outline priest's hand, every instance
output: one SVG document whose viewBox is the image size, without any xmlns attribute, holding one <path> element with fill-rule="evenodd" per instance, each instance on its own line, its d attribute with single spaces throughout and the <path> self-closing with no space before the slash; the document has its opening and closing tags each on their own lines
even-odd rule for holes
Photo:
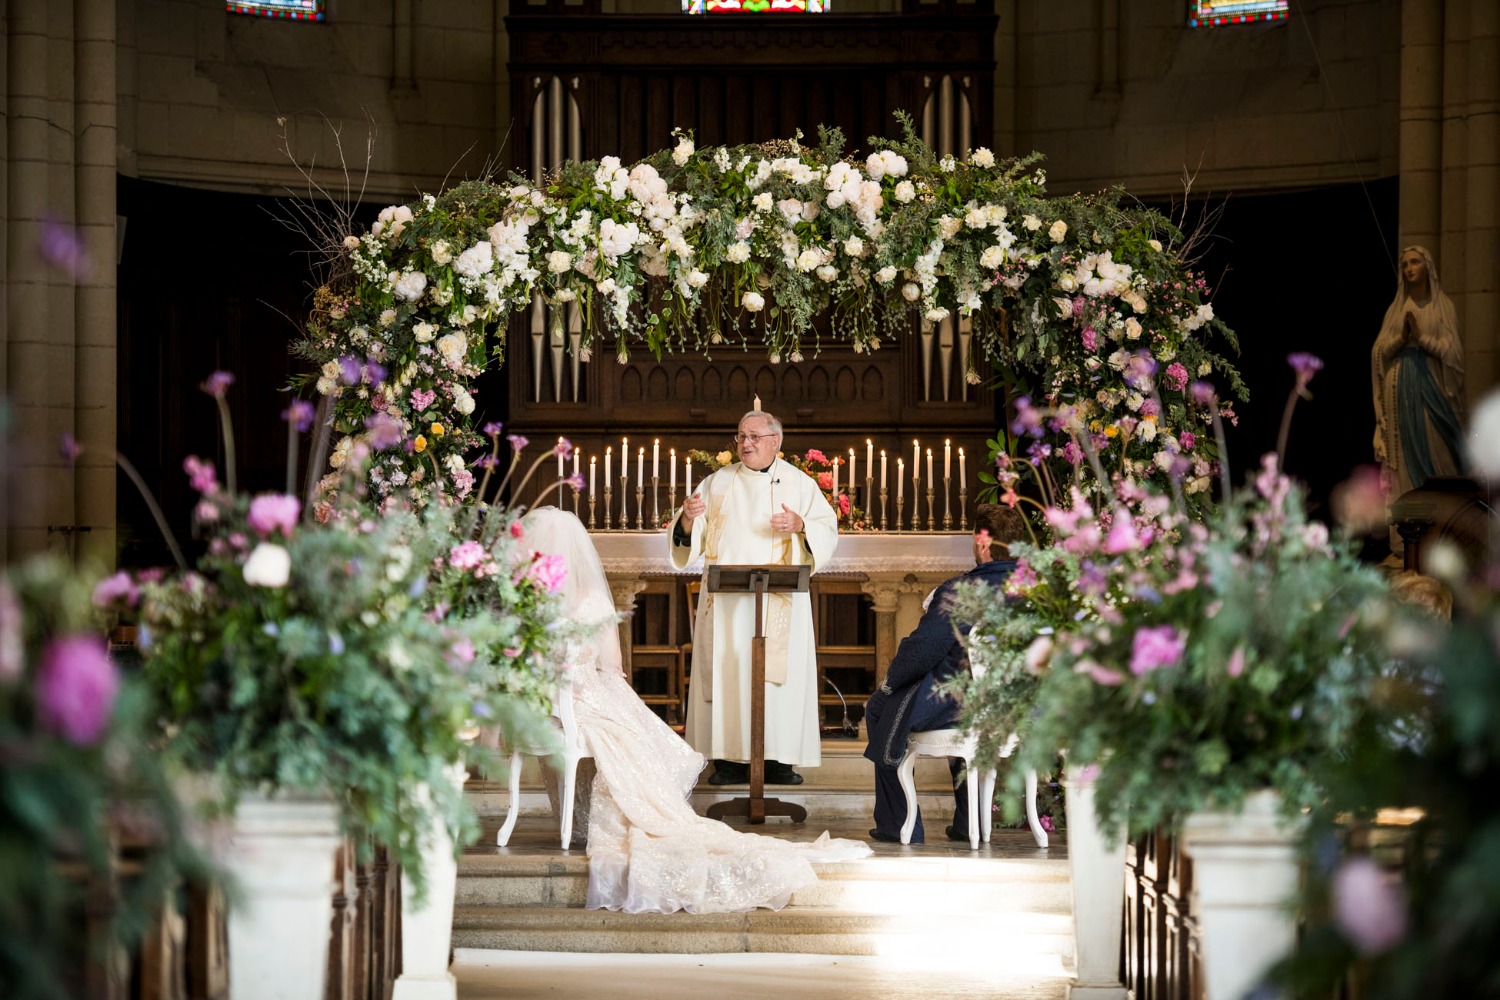
<svg viewBox="0 0 1500 1000">
<path fill-rule="evenodd" d="M 680 523 L 684 530 L 690 530 L 694 520 L 706 511 L 706 502 L 700 494 L 694 493 L 689 496 L 684 503 Z"/>
<path fill-rule="evenodd" d="M 772 530 L 778 532 L 799 533 L 803 531 L 805 523 L 802 517 L 783 503 L 781 512 L 772 515 L 771 522 Z"/>
</svg>

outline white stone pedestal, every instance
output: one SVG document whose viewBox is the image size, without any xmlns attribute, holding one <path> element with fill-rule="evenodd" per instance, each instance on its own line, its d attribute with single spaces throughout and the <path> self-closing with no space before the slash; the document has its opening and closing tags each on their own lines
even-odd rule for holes
<svg viewBox="0 0 1500 1000">
<path fill-rule="evenodd" d="M 402 893 L 402 973 L 394 984 L 392 1000 L 457 1000 L 456 981 L 449 970 L 457 869 L 453 840 L 445 822 L 435 816 L 422 847 L 422 859 L 426 882 L 426 897 L 420 908 L 416 904 L 411 881 L 403 878 Z M 468 774 L 462 764 L 452 766 L 448 774 L 456 787 L 461 788 Z M 430 803 L 430 791 L 424 786 L 415 790 L 418 804 Z"/>
<path fill-rule="evenodd" d="M 1298 887 L 1297 829 L 1278 814 L 1279 797 L 1273 790 L 1251 794 L 1241 813 L 1201 812 L 1186 817 L 1182 837 L 1183 850 L 1193 859 L 1192 911 L 1200 927 L 1208 1000 L 1239 1000 L 1257 984 L 1270 966 L 1293 951 L 1297 926 L 1292 906 Z"/>
<path fill-rule="evenodd" d="M 1077 769 L 1069 769 L 1066 789 L 1067 845 L 1072 885 L 1075 950 L 1075 978 L 1068 991 L 1069 1000 L 1128 1000 L 1132 995 L 1121 982 L 1119 972 L 1123 922 L 1125 864 L 1125 841 L 1111 846 L 1097 827 L 1093 786 L 1077 782 Z"/>
<path fill-rule="evenodd" d="M 338 805 L 330 801 L 293 801 L 245 796 L 236 812 L 224 865 L 240 886 L 240 904 L 231 908 L 228 921 L 230 992 L 234 1000 L 305 1000 L 323 995 L 329 947 L 335 852 L 340 842 Z"/>
</svg>

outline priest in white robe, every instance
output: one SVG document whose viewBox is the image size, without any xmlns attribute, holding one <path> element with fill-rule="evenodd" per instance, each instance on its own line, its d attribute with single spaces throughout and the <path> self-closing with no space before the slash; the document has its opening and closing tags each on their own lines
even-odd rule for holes
<svg viewBox="0 0 1500 1000">
<path fill-rule="evenodd" d="M 704 565 L 811 565 L 814 574 L 827 564 L 837 544 L 837 517 L 815 480 L 778 456 L 782 441 L 782 425 L 773 415 L 756 409 L 742 417 L 736 439 L 739 461 L 706 477 L 689 497 L 669 530 L 673 567 L 683 570 L 702 556 Z M 750 681 L 755 599 L 753 595 L 710 594 L 704 589 L 697 606 L 686 737 L 692 748 L 715 760 L 715 785 L 746 782 L 752 741 Z M 821 760 L 815 638 L 810 594 L 768 594 L 765 604 L 763 633 L 766 637 L 765 730 L 766 781 L 775 784 L 801 784 L 793 766 L 818 766 Z"/>
</svg>

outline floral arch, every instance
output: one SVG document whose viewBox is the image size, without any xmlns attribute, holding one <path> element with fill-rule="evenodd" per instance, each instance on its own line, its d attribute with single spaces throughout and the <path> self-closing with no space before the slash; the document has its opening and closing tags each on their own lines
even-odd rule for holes
<svg viewBox="0 0 1500 1000">
<path fill-rule="evenodd" d="M 508 317 L 540 300 L 578 310 L 583 358 L 608 339 L 623 362 L 633 350 L 710 352 L 719 344 L 762 342 L 772 364 L 797 362 L 822 347 L 812 320 L 827 313 L 833 337 L 872 352 L 921 321 L 938 322 L 953 314 L 969 319 L 986 372 L 970 367 L 970 381 L 997 376 L 1049 403 L 1041 436 L 1060 435 L 1056 452 L 1040 441 L 1038 454 L 1080 470 L 1083 455 L 1061 443 L 1087 432 L 1108 469 L 1142 477 L 1179 476 L 1190 494 L 1206 494 L 1214 448 L 1205 404 L 1194 402 L 1189 382 L 1215 376 L 1243 398 L 1238 372 L 1208 345 L 1212 334 L 1235 346 L 1232 332 L 1213 314 L 1206 285 L 1182 256 L 1182 234 L 1158 212 L 1125 206 L 1123 191 L 1048 198 L 1038 155 L 1003 162 L 981 147 L 959 159 L 934 155 L 906 122 L 902 141 L 871 138 L 872 152 L 862 162 L 844 157 L 842 135 L 823 129 L 816 147 L 792 139 L 739 147 L 696 148 L 691 135 L 676 131 L 677 144 L 628 167 L 613 157 L 564 164 L 541 182 L 476 180 L 383 211 L 368 232 L 348 233 L 335 249 L 335 277 L 319 289 L 300 353 L 316 367 L 295 386 L 312 386 L 335 407 L 334 466 L 361 435 L 382 452 L 370 466 L 373 493 L 468 498 L 474 485 L 472 464 L 485 439 L 472 428 L 472 380 L 504 351 Z"/>
</svg>

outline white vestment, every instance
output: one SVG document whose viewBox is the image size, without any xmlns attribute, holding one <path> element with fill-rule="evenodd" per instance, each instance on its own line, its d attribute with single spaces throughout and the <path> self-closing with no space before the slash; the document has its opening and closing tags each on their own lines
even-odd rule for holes
<svg viewBox="0 0 1500 1000">
<path fill-rule="evenodd" d="M 784 460 L 776 459 L 766 472 L 756 472 L 737 462 L 706 477 L 697 488 L 708 506 L 704 514 L 693 521 L 690 545 L 672 544 L 676 522 L 668 533 L 673 565 L 682 570 L 702 555 L 705 565 L 811 565 L 814 573 L 830 559 L 837 544 L 837 517 L 814 480 Z M 713 759 L 748 761 L 751 751 L 750 688 L 755 595 L 709 594 L 705 585 L 697 606 L 686 736 L 693 748 Z M 796 766 L 818 766 L 821 761 L 815 640 L 810 594 L 769 595 L 764 616 L 767 644 L 765 698 L 765 758 Z M 803 533 L 773 532 L 770 521 L 784 505 L 805 521 Z"/>
</svg>

